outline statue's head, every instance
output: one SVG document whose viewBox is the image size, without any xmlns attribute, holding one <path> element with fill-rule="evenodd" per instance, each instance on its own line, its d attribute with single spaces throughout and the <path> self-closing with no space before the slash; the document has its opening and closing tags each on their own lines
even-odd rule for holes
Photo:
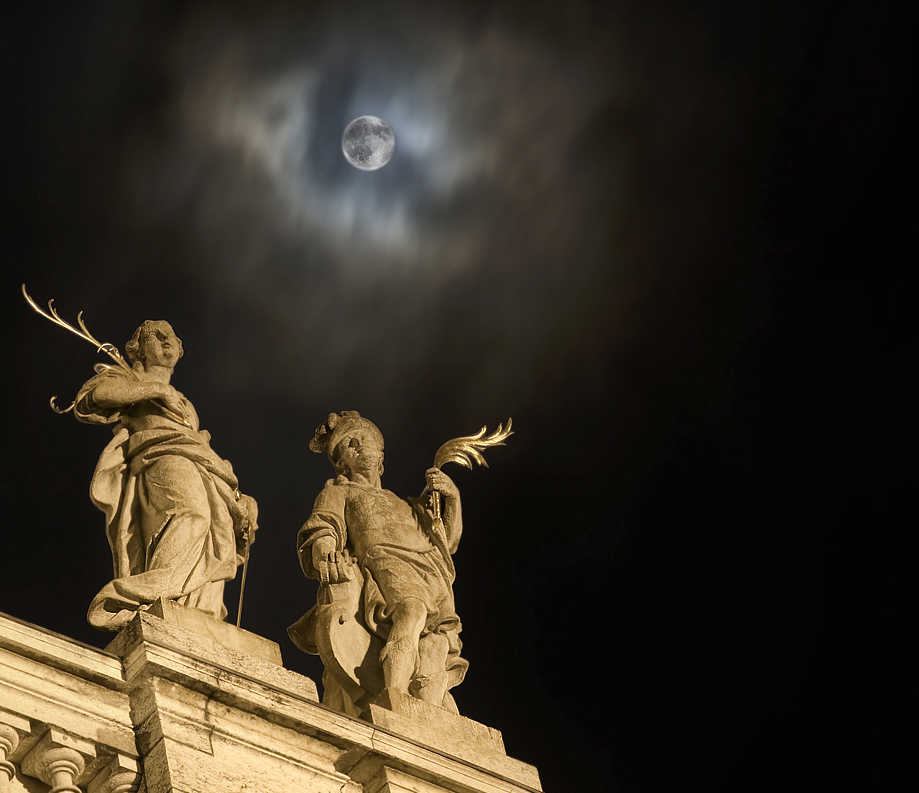
<svg viewBox="0 0 919 793">
<path fill-rule="evenodd" d="M 147 365 L 149 356 L 150 362 L 171 368 L 181 358 L 184 353 L 181 340 L 177 337 L 171 325 L 163 320 L 146 320 L 142 325 L 138 327 L 131 339 L 125 346 L 126 355 L 131 362 Z"/>
<path fill-rule="evenodd" d="M 327 454 L 338 474 L 348 475 L 356 472 L 361 473 L 369 479 L 381 476 L 383 472 L 383 455 L 384 441 L 380 430 L 370 421 L 361 417 L 357 411 L 344 411 L 328 415 L 328 419 L 317 427 L 314 437 L 310 443 L 310 449 L 315 452 Z"/>
</svg>

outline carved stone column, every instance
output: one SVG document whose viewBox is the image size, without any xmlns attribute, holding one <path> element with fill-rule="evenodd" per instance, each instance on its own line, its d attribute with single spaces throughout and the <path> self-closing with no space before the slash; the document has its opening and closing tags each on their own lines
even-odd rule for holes
<svg viewBox="0 0 919 793">
<path fill-rule="evenodd" d="M 16 775 L 16 770 L 11 758 L 19 745 L 22 736 L 28 736 L 31 731 L 31 723 L 26 719 L 4 712 L 0 710 L 0 793 L 8 793 L 12 788 L 12 782 Z"/>
<path fill-rule="evenodd" d="M 51 787 L 50 793 L 81 793 L 74 780 L 82 774 L 87 761 L 95 757 L 95 747 L 90 743 L 73 737 L 51 728 L 24 757 L 22 763 L 23 773 L 40 779 Z"/>
<path fill-rule="evenodd" d="M 12 755 L 19 743 L 19 737 L 17 732 L 11 727 L 5 724 L 0 723 L 0 793 L 7 793 L 11 788 L 11 784 L 12 780 L 15 776 L 15 768 L 8 758 Z"/>
</svg>

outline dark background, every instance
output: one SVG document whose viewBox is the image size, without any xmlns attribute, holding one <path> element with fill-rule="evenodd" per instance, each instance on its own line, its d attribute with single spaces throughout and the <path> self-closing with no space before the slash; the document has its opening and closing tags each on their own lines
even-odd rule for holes
<svg viewBox="0 0 919 793">
<path fill-rule="evenodd" d="M 466 525 L 455 588 L 470 672 L 455 694 L 461 713 L 503 731 L 509 754 L 538 766 L 546 790 L 668 791 L 687 784 L 711 791 L 905 791 L 919 784 L 919 685 L 914 498 L 917 377 L 912 278 L 917 260 L 915 13 L 907 2 L 642 2 L 310 3 L 94 2 L 30 5 L 4 19 L 5 80 L 4 464 L 0 610 L 99 647 L 110 639 L 84 623 L 86 605 L 112 573 L 101 516 L 87 499 L 89 478 L 109 432 L 50 412 L 50 394 L 66 405 L 101 356 L 27 308 L 19 284 L 72 320 L 81 308 L 90 331 L 121 348 L 144 318 L 168 318 L 186 346 L 172 383 L 193 400 L 216 448 L 261 506 L 261 527 L 250 565 L 242 626 L 280 642 L 287 666 L 319 680 L 320 662 L 293 649 L 285 631 L 314 601 L 316 585 L 300 574 L 293 539 L 332 468 L 306 447 L 327 413 L 355 408 L 379 425 L 388 444 L 384 486 L 407 496 L 421 491 L 424 472 L 441 442 L 513 418 L 516 435 L 487 455 L 490 469 L 448 469 L 463 492 Z M 396 133 L 396 156 L 383 170 L 361 174 L 343 160 L 338 141 L 347 121 L 365 113 L 384 117 Z M 227 606 L 235 614 L 239 580 L 228 587 Z"/>
</svg>

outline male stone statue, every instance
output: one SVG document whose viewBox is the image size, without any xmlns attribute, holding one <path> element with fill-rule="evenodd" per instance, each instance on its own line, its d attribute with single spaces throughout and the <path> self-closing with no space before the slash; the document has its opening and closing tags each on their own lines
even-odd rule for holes
<svg viewBox="0 0 919 793">
<path fill-rule="evenodd" d="M 381 487 L 383 467 L 383 437 L 375 425 L 352 410 L 330 415 L 317 429 L 309 448 L 327 454 L 338 476 L 326 483 L 298 537 L 298 550 L 304 574 L 322 582 L 317 605 L 289 630 L 292 640 L 304 651 L 320 654 L 324 663 L 324 704 L 356 716 L 385 688 L 458 712 L 449 690 L 462 681 L 469 663 L 460 657 L 460 621 L 454 609 L 452 553 L 456 551 L 463 528 L 459 491 L 451 479 L 436 467 L 425 472 L 431 495 L 404 499 Z M 431 502 L 438 492 L 444 496 L 443 520 L 434 517 Z"/>
<path fill-rule="evenodd" d="M 92 601 L 88 614 L 89 623 L 102 630 L 118 630 L 136 613 L 161 597 L 203 611 L 221 620 L 227 617 L 222 595 L 225 581 L 233 578 L 257 526 L 257 506 L 253 498 L 240 494 L 232 466 L 212 452 L 209 433 L 200 430 L 194 406 L 169 383 L 176 363 L 183 354 L 182 344 L 168 322 L 146 320 L 125 347 L 133 368 L 107 367 L 82 386 L 75 401 L 75 416 L 81 421 L 94 424 L 118 423 L 113 438 L 101 455 L 91 483 L 91 500 L 105 513 L 114 566 L 114 577 Z"/>
</svg>

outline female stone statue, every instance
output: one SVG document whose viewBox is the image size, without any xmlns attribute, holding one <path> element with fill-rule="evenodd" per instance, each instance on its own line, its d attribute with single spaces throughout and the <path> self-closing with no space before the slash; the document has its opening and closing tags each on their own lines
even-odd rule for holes
<svg viewBox="0 0 919 793">
<path fill-rule="evenodd" d="M 106 424 L 117 422 L 113 438 L 100 457 L 91 484 L 91 499 L 105 514 L 114 567 L 114 579 L 101 590 L 89 606 L 88 621 L 102 630 L 118 630 L 139 610 L 164 597 L 222 619 L 227 616 L 223 600 L 224 581 L 234 578 L 252 532 L 257 528 L 257 506 L 253 498 L 240 494 L 231 464 L 217 456 L 210 447 L 210 434 L 200 430 L 194 406 L 169 383 L 176 363 L 183 354 L 182 344 L 168 322 L 147 320 L 137 330 L 125 350 L 133 366 L 129 371 L 112 367 L 90 379 L 78 392 L 74 415 L 85 423 Z"/>
</svg>

